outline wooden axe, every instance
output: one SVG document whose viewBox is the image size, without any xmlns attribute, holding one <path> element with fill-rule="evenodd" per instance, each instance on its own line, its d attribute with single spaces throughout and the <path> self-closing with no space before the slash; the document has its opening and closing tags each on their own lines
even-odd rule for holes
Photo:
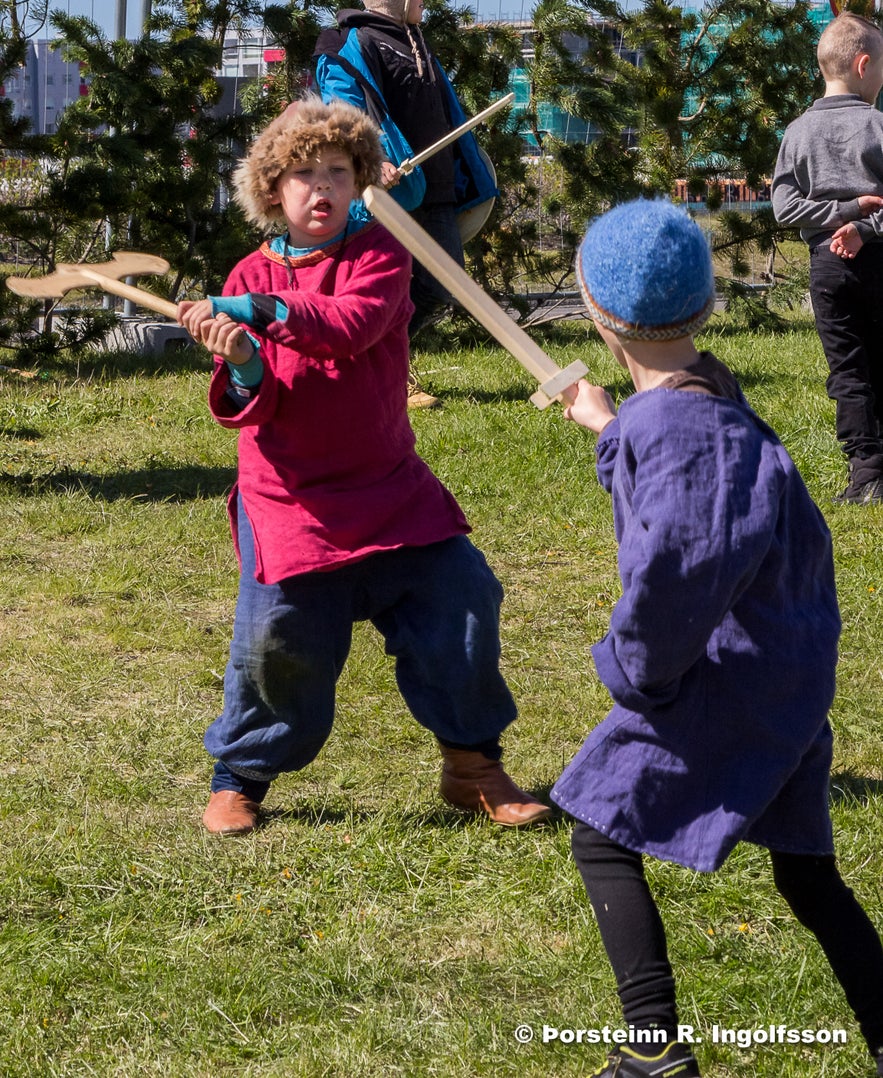
<svg viewBox="0 0 883 1078">
<path fill-rule="evenodd" d="M 160 257 L 136 252 L 116 252 L 110 262 L 102 263 L 57 264 L 54 272 L 40 277 L 10 277 L 5 280 L 7 285 L 15 294 L 37 298 L 60 298 L 70 290 L 97 287 L 177 321 L 177 304 L 163 299 L 149 292 L 124 283 L 119 278 L 144 274 L 161 274 L 169 271 L 169 263 Z"/>
<path fill-rule="evenodd" d="M 564 394 L 571 400 L 575 394 L 566 392 L 588 372 L 585 364 L 578 360 L 562 370 L 491 297 L 487 295 L 451 257 L 381 187 L 369 186 L 364 191 L 363 198 L 368 209 L 439 281 L 496 339 L 540 384 L 539 388 L 529 399 L 542 410 Z"/>
</svg>

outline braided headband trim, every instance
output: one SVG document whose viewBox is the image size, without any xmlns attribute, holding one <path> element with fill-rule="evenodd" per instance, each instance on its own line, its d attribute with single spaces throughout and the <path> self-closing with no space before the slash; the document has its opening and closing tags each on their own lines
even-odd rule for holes
<svg viewBox="0 0 883 1078">
<path fill-rule="evenodd" d="M 707 321 L 713 311 L 716 295 L 711 295 L 705 305 L 697 312 L 684 321 L 658 326 L 644 326 L 627 322 L 598 305 L 591 295 L 582 273 L 582 267 L 578 263 L 577 270 L 578 283 L 589 313 L 592 318 L 624 339 L 655 341 L 668 341 L 695 334 Z"/>
</svg>

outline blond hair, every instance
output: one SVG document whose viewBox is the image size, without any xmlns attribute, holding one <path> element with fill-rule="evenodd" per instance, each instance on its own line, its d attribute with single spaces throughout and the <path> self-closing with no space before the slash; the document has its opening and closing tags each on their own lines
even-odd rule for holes
<svg viewBox="0 0 883 1078">
<path fill-rule="evenodd" d="M 356 191 L 360 194 L 366 186 L 379 182 L 382 158 L 379 128 L 358 108 L 339 100 L 324 104 L 318 96 L 310 95 L 290 105 L 263 130 L 233 173 L 234 198 L 250 221 L 265 231 L 275 231 L 286 223 L 281 207 L 271 202 L 278 179 L 292 162 L 309 159 L 326 147 L 339 148 L 353 159 Z"/>
<path fill-rule="evenodd" d="M 817 58 L 822 75 L 826 81 L 849 79 L 853 63 L 858 56 L 868 54 L 874 61 L 883 54 L 883 31 L 873 22 L 851 12 L 844 12 L 829 23 L 820 36 L 817 48 Z"/>
</svg>

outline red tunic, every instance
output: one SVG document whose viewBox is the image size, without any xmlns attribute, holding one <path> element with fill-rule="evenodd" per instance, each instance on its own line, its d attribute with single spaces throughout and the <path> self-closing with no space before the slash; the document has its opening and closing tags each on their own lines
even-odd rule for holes
<svg viewBox="0 0 883 1078">
<path fill-rule="evenodd" d="M 229 503 L 235 543 L 237 495 L 241 497 L 255 535 L 258 582 L 270 584 L 303 572 L 333 569 L 383 550 L 428 544 L 471 531 L 457 502 L 416 453 L 415 437 L 407 416 L 408 342 L 410 255 L 384 228 L 368 226 L 345 243 L 287 261 L 265 245 L 233 268 L 223 294 L 261 293 L 276 296 L 288 306 L 288 316 L 258 333 L 265 374 L 256 395 L 240 410 L 227 393 L 230 385 L 227 365 L 217 357 L 208 397 L 212 415 L 223 427 L 240 429 L 238 479 Z"/>
</svg>

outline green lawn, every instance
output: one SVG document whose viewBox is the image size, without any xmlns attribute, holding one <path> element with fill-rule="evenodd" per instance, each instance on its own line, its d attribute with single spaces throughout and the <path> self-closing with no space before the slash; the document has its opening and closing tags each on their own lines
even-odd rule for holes
<svg viewBox="0 0 883 1078">
<path fill-rule="evenodd" d="M 217 840 L 199 827 L 211 766 L 200 737 L 218 711 L 237 580 L 223 504 L 235 461 L 235 437 L 212 424 L 206 410 L 207 359 L 194 351 L 157 364 L 125 358 L 28 379 L 0 371 L 2 716 L 0 822 L 0 1073 L 6 1076 L 394 1078 L 494 1076 L 560 1078 L 588 1074 L 604 1055 L 599 1046 L 542 1042 L 542 1028 L 621 1028 L 612 979 L 570 853 L 567 821 L 519 834 L 450 812 L 435 795 L 439 763 L 433 741 L 406 713 L 376 634 L 361 626 L 340 689 L 335 734 L 314 766 L 274 784 L 265 826 L 248 839 Z M 505 738 L 507 765 L 518 781 L 544 795 L 608 705 L 594 674 L 588 647 L 602 634 L 618 591 L 609 501 L 594 479 L 592 436 L 527 402 L 533 384 L 506 354 L 447 334 L 444 346 L 418 355 L 423 382 L 444 400 L 444 409 L 413 415 L 421 451 L 459 498 L 475 527 L 474 537 L 505 585 L 504 664 L 522 714 Z M 744 846 L 715 877 L 652 863 L 649 873 L 668 927 L 684 1022 L 696 1027 L 702 1072 L 715 1078 L 855 1078 L 870 1073 L 854 1023 L 813 941 L 792 920 L 773 890 L 764 851 Z M 802 324 L 786 337 L 750 337 L 713 326 L 700 340 L 735 368 L 753 405 L 779 430 L 834 531 L 844 629 L 838 698 L 832 716 L 837 736 L 833 809 L 843 871 L 882 930 L 883 509 L 831 505 L 845 480 L 815 332 Z M 579 357 L 617 397 L 629 392 L 624 378 L 583 323 L 552 329 L 542 343 L 562 366 Z M 713 1044 L 713 1026 L 749 1029 L 777 1026 L 848 1032 L 846 1046 Z M 525 1023 L 536 1030 L 532 1043 L 517 1043 L 515 1029 Z"/>
</svg>

